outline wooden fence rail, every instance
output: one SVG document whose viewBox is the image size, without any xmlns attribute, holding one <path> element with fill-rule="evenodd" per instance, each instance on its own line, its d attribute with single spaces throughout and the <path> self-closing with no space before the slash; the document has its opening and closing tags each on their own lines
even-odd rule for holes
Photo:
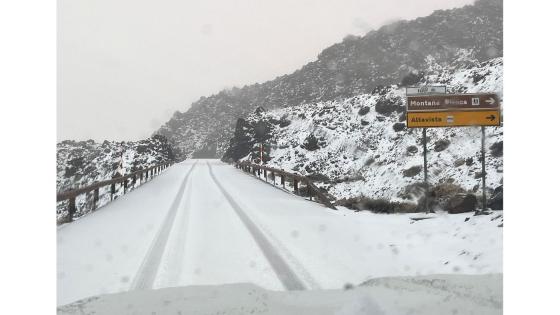
<svg viewBox="0 0 560 315">
<path fill-rule="evenodd" d="M 285 181 L 291 177 L 293 184 L 294 193 L 300 195 L 299 191 L 300 189 L 299 184 L 304 183 L 306 184 L 310 200 L 314 197 L 321 203 L 327 207 L 336 210 L 327 195 L 316 186 L 313 183 L 309 178 L 296 174 L 287 172 L 283 170 L 261 165 L 254 164 L 247 161 L 236 162 L 235 167 L 259 177 L 263 171 L 264 173 L 265 180 L 268 181 L 267 174 L 269 171 L 273 182 L 276 186 L 276 176 L 279 176 L 282 187 L 285 187 Z"/>
<path fill-rule="evenodd" d="M 96 204 L 99 200 L 99 189 L 106 186 L 111 186 L 111 201 L 116 191 L 116 185 L 120 183 L 123 188 L 123 195 L 127 191 L 129 179 L 133 179 L 131 183 L 133 188 L 138 179 L 139 183 L 145 182 L 173 164 L 172 162 L 165 162 L 154 166 L 133 172 L 127 175 L 122 176 L 103 181 L 98 182 L 88 186 L 80 188 L 57 193 L 57 202 L 69 200 L 67 217 L 60 223 L 71 222 L 76 211 L 76 197 L 82 194 L 86 194 L 93 191 L 93 201 L 92 210 L 96 210 Z"/>
</svg>

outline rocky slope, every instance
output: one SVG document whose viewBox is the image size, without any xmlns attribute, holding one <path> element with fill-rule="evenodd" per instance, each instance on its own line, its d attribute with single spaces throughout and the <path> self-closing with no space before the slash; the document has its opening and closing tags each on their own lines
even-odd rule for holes
<svg viewBox="0 0 560 315">
<path fill-rule="evenodd" d="M 173 146 L 174 153 L 181 159 L 188 157 L 221 157 L 225 151 L 234 129 L 236 120 L 251 113 L 258 107 L 271 109 L 343 99 L 372 91 L 376 86 L 396 84 L 414 84 L 427 70 L 432 62 L 445 66 L 456 62 L 466 49 L 476 62 L 482 62 L 502 55 L 502 0 L 478 0 L 475 4 L 451 10 L 438 10 L 428 16 L 409 21 L 400 21 L 370 32 L 363 36 L 348 36 L 341 42 L 322 51 L 315 61 L 309 63 L 293 73 L 264 83 L 225 90 L 217 94 L 199 99 L 185 112 L 176 112 L 171 119 L 155 132 L 168 138 Z M 465 62 L 464 67 L 471 66 Z"/>
<path fill-rule="evenodd" d="M 142 169 L 167 161 L 174 160 L 173 153 L 171 147 L 165 138 L 160 136 L 155 136 L 151 138 L 139 141 L 123 142 L 105 141 L 101 143 L 97 143 L 92 140 L 84 141 L 65 140 L 57 144 L 57 191 L 59 192 L 91 185 L 96 182 L 108 179 Z M 91 202 L 91 196 L 82 196 L 76 200 L 78 210 L 77 217 L 91 211 L 90 207 L 85 207 L 85 204 Z M 65 202 L 59 202 L 57 206 L 57 214 L 59 218 L 65 216 L 66 206 Z M 101 190 L 99 206 L 105 204 L 108 200 Z M 119 186 L 117 194 L 121 193 Z"/>
<path fill-rule="evenodd" d="M 268 111 L 260 109 L 245 119 L 240 119 L 224 159 L 230 161 L 242 159 L 259 160 L 258 148 L 261 142 L 265 143 L 266 161 L 268 165 L 298 173 L 316 179 L 318 184 L 339 200 L 357 198 L 381 199 L 404 204 L 408 207 L 414 207 L 423 196 L 423 175 L 422 136 L 421 129 L 407 129 L 405 119 L 405 90 L 397 85 L 376 88 L 371 94 L 363 94 L 341 100 L 313 103 Z M 429 128 L 427 133 L 429 141 L 428 168 L 434 207 L 459 208 L 466 198 L 456 201 L 452 197 L 470 193 L 480 198 L 481 188 L 481 127 L 460 127 L 456 128 Z M 495 92 L 502 98 L 503 63 L 501 56 L 481 63 L 477 61 L 472 50 L 464 50 L 456 62 L 449 64 L 438 64 L 432 56 L 427 56 L 425 72 L 418 77 L 418 84 L 446 85 L 450 93 Z M 503 163 L 502 155 L 503 141 L 503 131 L 501 127 L 487 127 L 487 185 L 490 193 L 501 194 Z M 491 199 L 492 208 L 501 208 L 500 200 Z M 349 202 L 349 207 L 360 207 Z"/>
</svg>

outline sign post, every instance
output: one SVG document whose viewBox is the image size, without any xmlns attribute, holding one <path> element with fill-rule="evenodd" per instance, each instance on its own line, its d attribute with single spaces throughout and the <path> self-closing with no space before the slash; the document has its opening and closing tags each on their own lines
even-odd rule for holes
<svg viewBox="0 0 560 315">
<path fill-rule="evenodd" d="M 485 126 L 481 126 L 482 132 L 481 146 L 482 162 L 482 212 L 486 211 L 487 202 L 486 197 L 486 176 L 485 149 Z"/>
<path fill-rule="evenodd" d="M 424 169 L 424 183 L 425 195 L 424 193 L 425 209 L 426 213 L 430 212 L 429 211 L 429 188 L 428 184 L 427 167 L 427 137 L 426 132 L 427 134 L 427 128 L 423 128 L 423 148 L 424 166 L 423 171 Z"/>
<path fill-rule="evenodd" d="M 406 87 L 406 96 L 423 95 L 446 94 L 447 90 L 445 85 L 441 86 L 428 86 L 410 87 Z M 425 187 L 424 196 L 424 205 L 426 213 L 430 212 L 429 207 L 429 188 L 428 184 L 427 161 L 427 129 L 423 127 L 423 141 L 423 150 L 424 166 L 423 170 L 424 174 L 424 189 Z"/>
</svg>

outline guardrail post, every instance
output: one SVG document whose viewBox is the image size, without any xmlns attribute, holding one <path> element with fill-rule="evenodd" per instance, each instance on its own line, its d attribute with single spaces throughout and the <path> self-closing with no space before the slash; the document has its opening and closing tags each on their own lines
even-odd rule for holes
<svg viewBox="0 0 560 315">
<path fill-rule="evenodd" d="M 99 199 L 99 188 L 97 188 L 94 190 L 93 199 L 93 206 L 92 211 L 96 209 L 96 205 Z"/>
<path fill-rule="evenodd" d="M 68 220 L 69 222 L 73 221 L 73 217 L 76 211 L 75 197 L 71 197 L 69 200 L 68 215 Z"/>
<path fill-rule="evenodd" d="M 136 184 L 136 175 L 133 175 L 132 180 L 132 187 L 134 188 Z"/>
<path fill-rule="evenodd" d="M 307 190 L 309 194 L 309 200 L 312 201 L 313 201 L 313 191 L 314 190 L 310 189 L 309 183 L 308 182 L 307 189 Z"/>
<path fill-rule="evenodd" d="M 281 175 L 281 183 L 283 188 L 285 188 L 285 176 L 283 175 Z"/>
<path fill-rule="evenodd" d="M 142 170 L 140 173 L 140 183 L 142 183 L 144 173 Z"/>
<path fill-rule="evenodd" d="M 265 181 L 268 182 L 267 170 L 265 168 L 264 173 Z"/>
<path fill-rule="evenodd" d="M 124 181 L 122 183 L 124 189 L 123 194 L 125 194 L 127 189 L 128 179 L 124 179 Z"/>
<path fill-rule="evenodd" d="M 294 192 L 297 196 L 299 193 L 299 191 L 298 182 L 294 177 L 293 181 L 294 185 Z"/>
<path fill-rule="evenodd" d="M 111 186 L 111 202 L 113 199 L 113 195 L 115 194 L 116 190 L 115 183 L 112 183 Z"/>
<path fill-rule="evenodd" d="M 272 170 L 271 175 L 273 183 L 273 185 L 276 185 L 275 176 L 274 170 L 273 172 Z"/>
</svg>

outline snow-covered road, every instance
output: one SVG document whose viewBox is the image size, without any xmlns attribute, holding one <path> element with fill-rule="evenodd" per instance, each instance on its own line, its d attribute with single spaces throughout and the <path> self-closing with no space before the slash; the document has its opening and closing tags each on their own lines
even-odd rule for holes
<svg viewBox="0 0 560 315">
<path fill-rule="evenodd" d="M 194 285 L 249 283 L 271 290 L 338 289 L 347 284 L 357 284 L 376 277 L 455 273 L 468 274 L 502 273 L 502 231 L 492 219 L 497 215 L 473 217 L 469 214 L 456 215 L 438 214 L 429 220 L 411 221 L 412 214 L 387 215 L 353 212 L 346 209 L 332 210 L 279 189 L 217 160 L 188 160 L 171 167 L 159 176 L 99 210 L 72 223 L 60 227 L 58 231 L 58 304 L 62 305 L 90 296 L 135 290 Z"/>
</svg>

